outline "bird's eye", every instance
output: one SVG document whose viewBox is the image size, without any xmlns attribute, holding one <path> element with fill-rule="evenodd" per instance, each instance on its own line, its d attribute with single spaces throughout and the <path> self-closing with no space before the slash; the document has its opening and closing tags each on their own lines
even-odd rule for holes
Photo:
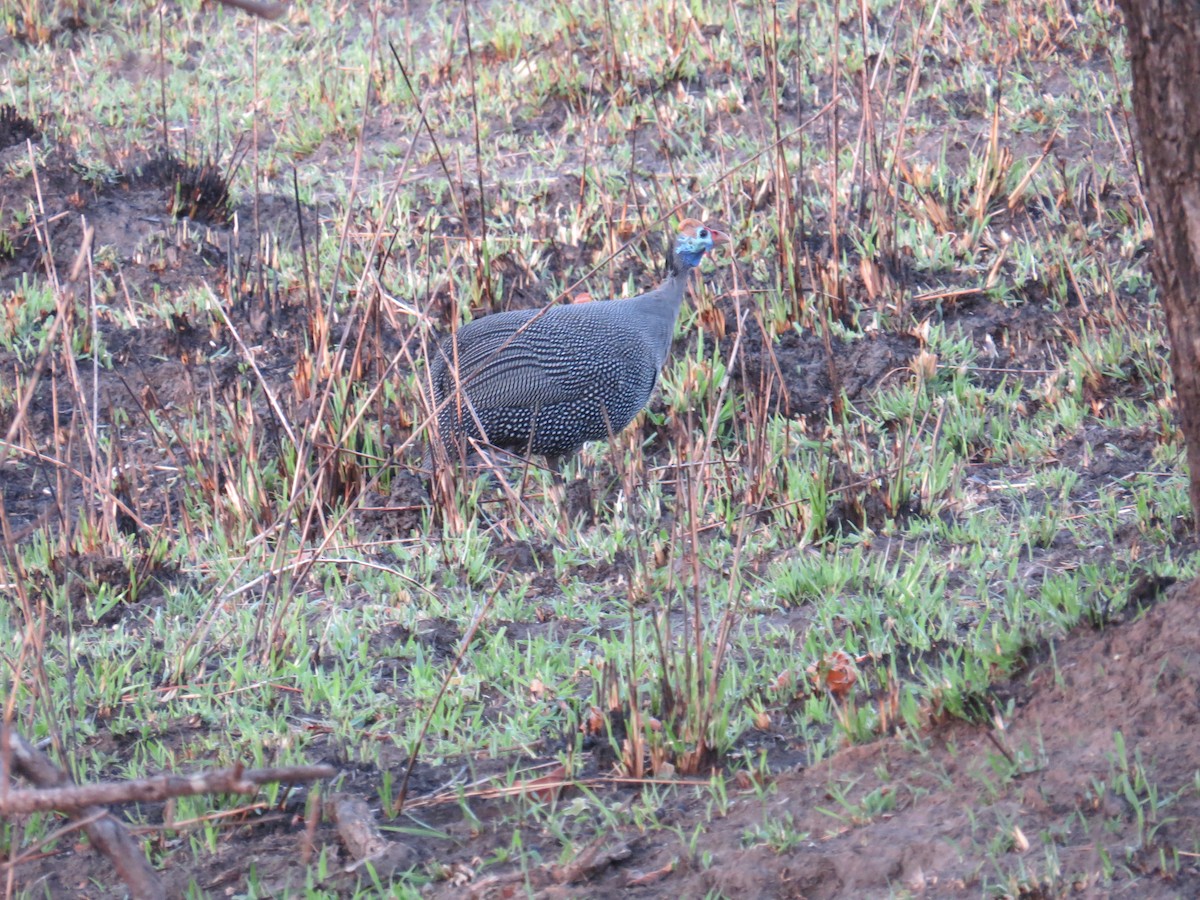
<svg viewBox="0 0 1200 900">
<path fill-rule="evenodd" d="M 703 228 L 698 230 L 697 235 L 699 238 L 704 239 L 709 236 L 707 229 Z"/>
</svg>

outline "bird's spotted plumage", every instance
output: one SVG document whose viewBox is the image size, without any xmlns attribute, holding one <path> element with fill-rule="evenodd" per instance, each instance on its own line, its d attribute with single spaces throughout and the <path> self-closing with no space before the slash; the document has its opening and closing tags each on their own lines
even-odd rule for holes
<svg viewBox="0 0 1200 900">
<path fill-rule="evenodd" d="M 586 442 L 605 439 L 622 431 L 648 402 L 668 354 L 688 275 L 715 244 L 728 241 L 727 235 L 689 218 L 677 232 L 666 279 L 650 292 L 628 299 L 503 312 L 473 320 L 442 342 L 430 366 L 441 443 L 451 458 L 457 458 L 460 438 L 467 437 L 519 453 L 529 452 L 554 458 L 573 454 Z"/>
</svg>

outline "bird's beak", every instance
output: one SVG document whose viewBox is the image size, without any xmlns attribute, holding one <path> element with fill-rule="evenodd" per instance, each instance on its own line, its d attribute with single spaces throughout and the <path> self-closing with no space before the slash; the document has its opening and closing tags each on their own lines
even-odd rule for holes
<svg viewBox="0 0 1200 900">
<path fill-rule="evenodd" d="M 709 227 L 709 231 L 714 247 L 724 244 L 731 244 L 732 242 L 730 235 L 715 228 Z"/>
</svg>

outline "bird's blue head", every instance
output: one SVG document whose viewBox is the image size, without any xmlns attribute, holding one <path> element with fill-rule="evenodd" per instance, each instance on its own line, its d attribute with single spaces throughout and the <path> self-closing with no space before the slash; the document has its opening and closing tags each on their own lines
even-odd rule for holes
<svg viewBox="0 0 1200 900">
<path fill-rule="evenodd" d="M 725 233 L 710 227 L 694 219 L 685 219 L 681 224 L 675 243 L 674 254 L 686 267 L 691 268 L 698 266 L 705 253 L 711 250 L 716 245 L 730 242 L 730 237 Z"/>
</svg>

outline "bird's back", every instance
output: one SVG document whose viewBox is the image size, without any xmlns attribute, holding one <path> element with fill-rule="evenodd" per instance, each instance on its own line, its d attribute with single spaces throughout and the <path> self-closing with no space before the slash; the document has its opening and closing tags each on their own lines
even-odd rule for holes
<svg viewBox="0 0 1200 900">
<path fill-rule="evenodd" d="M 443 441 L 449 448 L 460 434 L 511 450 L 557 456 L 573 453 L 586 441 L 604 439 L 621 431 L 649 401 L 664 354 L 660 347 L 662 326 L 634 300 L 621 300 L 498 313 L 475 320 L 441 343 L 432 371 L 435 399 L 442 410 L 438 419 Z M 456 386 L 462 386 L 461 403 Z"/>
</svg>

